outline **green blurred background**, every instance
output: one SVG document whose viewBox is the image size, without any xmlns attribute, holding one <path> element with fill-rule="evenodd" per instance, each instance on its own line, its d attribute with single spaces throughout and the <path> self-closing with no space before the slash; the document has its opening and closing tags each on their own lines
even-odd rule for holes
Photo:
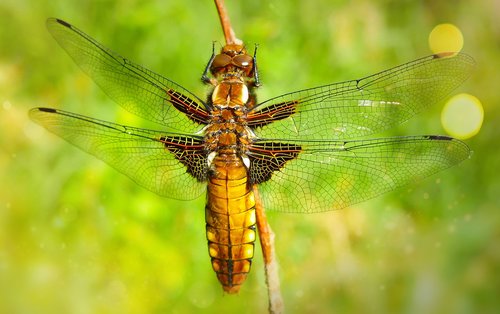
<svg viewBox="0 0 500 314">
<path fill-rule="evenodd" d="M 162 198 L 138 186 L 123 175 L 32 123 L 26 115 L 33 106 L 52 106 L 104 119 L 142 125 L 113 103 L 79 70 L 45 30 L 45 18 L 53 16 L 65 19 L 114 50 L 202 95 L 207 92 L 198 79 L 210 55 L 212 40 L 224 40 L 212 1 L 111 1 L 56 1 L 2 0 L 0 8 L 0 313 L 164 313 L 217 312 L 262 313 L 268 308 L 261 253 L 258 248 L 250 276 L 238 296 L 224 295 L 210 266 L 204 231 L 204 197 L 191 202 L 178 202 Z M 470 160 L 426 180 L 345 210 L 311 215 L 267 214 L 276 235 L 277 254 L 280 262 L 281 285 L 287 311 L 291 313 L 494 313 L 500 308 L 500 186 L 498 176 L 500 160 L 498 153 L 500 41 L 500 6 L 498 1 L 327 1 L 227 1 L 235 32 L 251 47 L 259 43 L 259 65 L 264 86 L 259 90 L 260 99 L 307 87 L 355 78 L 430 54 L 427 38 L 435 24 L 450 22 L 462 29 L 465 42 L 463 51 L 475 57 L 478 65 L 473 75 L 457 92 L 469 92 L 483 101 L 485 121 L 479 135 L 466 141 L 475 152 Z M 439 104 L 394 131 L 398 134 L 443 134 L 439 117 L 443 104 Z"/>
</svg>

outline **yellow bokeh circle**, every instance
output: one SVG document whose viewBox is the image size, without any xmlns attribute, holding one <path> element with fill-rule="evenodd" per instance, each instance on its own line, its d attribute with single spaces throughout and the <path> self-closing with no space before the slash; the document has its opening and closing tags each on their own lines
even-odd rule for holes
<svg viewBox="0 0 500 314">
<path fill-rule="evenodd" d="M 429 35 L 428 39 L 430 48 L 433 53 L 448 52 L 459 52 L 463 47 L 464 42 L 462 33 L 455 25 L 451 24 L 440 24 L 435 26 Z"/>
<path fill-rule="evenodd" d="M 479 132 L 483 122 L 484 112 L 481 102 L 475 97 L 469 94 L 463 93 L 451 98 L 445 105 L 441 114 L 441 119 L 442 125 L 446 132 L 452 136 L 461 139 L 466 139 L 475 135 Z"/>
</svg>

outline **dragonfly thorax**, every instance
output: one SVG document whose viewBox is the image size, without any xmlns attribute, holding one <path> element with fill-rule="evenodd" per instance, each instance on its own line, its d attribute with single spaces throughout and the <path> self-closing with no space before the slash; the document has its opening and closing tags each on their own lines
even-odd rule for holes
<svg viewBox="0 0 500 314">
<path fill-rule="evenodd" d="M 230 107 L 234 108 L 240 106 L 242 106 L 246 104 L 249 98 L 249 93 L 248 88 L 242 81 L 237 79 L 235 80 L 225 80 L 215 86 L 211 98 L 213 106 L 222 108 L 225 107 Z"/>
<path fill-rule="evenodd" d="M 250 129 L 245 124 L 240 121 L 228 122 L 220 121 L 211 124 L 205 131 L 205 147 L 208 152 L 214 152 L 235 153 L 233 154 L 241 155 L 245 153 L 249 144 L 252 133 Z M 227 112 L 231 109 L 223 109 L 222 112 Z"/>
<path fill-rule="evenodd" d="M 253 134 L 247 126 L 247 111 L 248 113 L 247 103 L 249 100 L 249 90 L 241 78 L 231 78 L 233 79 L 224 80 L 217 84 L 213 90 L 211 97 L 212 103 L 210 113 L 210 122 L 208 127 L 205 132 L 205 141 L 206 149 L 211 152 L 215 151 L 230 150 L 235 154 L 241 155 L 245 152 L 249 143 L 249 135 Z"/>
</svg>

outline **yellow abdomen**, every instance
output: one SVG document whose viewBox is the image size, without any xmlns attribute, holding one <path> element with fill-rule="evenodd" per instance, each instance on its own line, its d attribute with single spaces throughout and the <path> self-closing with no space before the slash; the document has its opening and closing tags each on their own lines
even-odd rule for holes
<svg viewBox="0 0 500 314">
<path fill-rule="evenodd" d="M 255 226 L 256 222 L 255 213 L 255 198 L 247 179 L 247 170 L 240 157 L 235 154 L 223 154 L 215 158 L 212 165 L 215 172 L 209 177 L 206 210 L 206 232 L 211 260 L 213 268 L 225 291 L 229 293 L 237 293 L 250 270 L 254 249 L 254 242 L 256 238 Z"/>
</svg>

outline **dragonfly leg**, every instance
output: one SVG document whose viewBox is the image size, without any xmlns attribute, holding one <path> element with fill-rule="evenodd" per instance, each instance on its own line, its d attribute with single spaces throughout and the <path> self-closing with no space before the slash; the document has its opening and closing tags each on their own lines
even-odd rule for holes
<svg viewBox="0 0 500 314">
<path fill-rule="evenodd" d="M 215 41 L 213 41 L 212 44 L 212 54 L 207 64 L 201 77 L 201 81 L 204 83 L 208 84 L 212 84 L 212 80 L 209 76 L 209 74 L 210 68 L 216 55 L 215 54 Z"/>
<path fill-rule="evenodd" d="M 253 83 L 255 87 L 259 87 L 261 85 L 260 82 L 258 72 L 257 64 L 257 60 L 256 56 L 257 52 L 258 44 L 255 44 L 253 59 L 253 65 L 254 81 Z"/>
</svg>

